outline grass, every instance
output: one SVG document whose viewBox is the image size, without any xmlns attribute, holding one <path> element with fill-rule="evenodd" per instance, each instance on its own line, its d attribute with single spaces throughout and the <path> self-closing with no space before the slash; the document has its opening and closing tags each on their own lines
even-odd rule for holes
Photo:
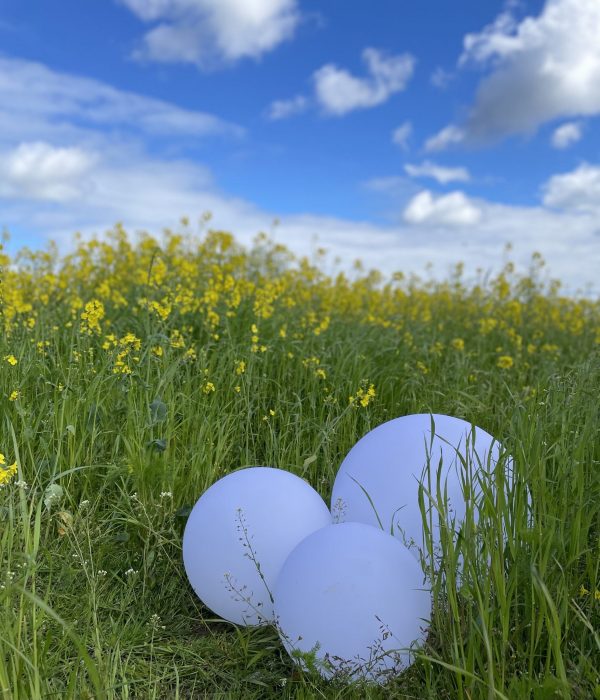
<svg viewBox="0 0 600 700">
<path fill-rule="evenodd" d="M 183 220 L 183 231 L 132 242 L 119 225 L 101 242 L 82 242 L 71 256 L 22 250 L 13 261 L 0 251 L 1 278 L 0 397 L 0 449 L 6 466 L 17 464 L 13 478 L 0 467 L 0 693 L 2 700 L 49 698 L 476 698 L 600 698 L 600 303 L 563 297 L 557 284 L 543 281 L 542 261 L 536 256 L 527 275 L 518 276 L 510 264 L 493 280 L 466 282 L 458 270 L 444 283 L 357 270 L 355 277 L 323 273 L 313 260 L 298 259 L 260 235 L 248 251 L 226 233 L 212 231 L 196 240 Z M 328 682 L 293 665 L 272 627 L 240 628 L 215 618 L 195 596 L 186 579 L 181 556 L 182 532 L 191 506 L 211 483 L 241 465 L 279 466 L 305 478 L 328 500 L 339 463 L 360 437 L 386 419 L 428 411 L 462 417 L 498 437 L 513 455 L 516 480 L 505 497 L 500 473 L 484 484 L 477 530 L 469 509 L 461 539 L 442 538 L 442 560 L 427 556 L 423 566 L 432 586 L 432 618 L 427 641 L 414 665 L 383 688 Z M 463 578 L 456 580 L 456 561 L 463 560 Z"/>
</svg>

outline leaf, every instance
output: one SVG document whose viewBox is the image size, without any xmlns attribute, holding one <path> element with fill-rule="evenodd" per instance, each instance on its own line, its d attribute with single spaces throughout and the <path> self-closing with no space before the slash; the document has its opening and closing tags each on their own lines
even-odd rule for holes
<svg viewBox="0 0 600 700">
<path fill-rule="evenodd" d="M 73 523 L 73 515 L 68 511 L 61 511 L 57 513 L 57 516 L 62 522 L 66 527 L 71 527 Z"/>
<path fill-rule="evenodd" d="M 157 398 L 152 401 L 153 402 L 149 405 L 152 423 L 156 423 L 161 422 L 165 420 L 167 416 L 168 406 L 161 400 Z"/>
<path fill-rule="evenodd" d="M 187 518 L 191 514 L 193 507 L 191 506 L 185 505 L 178 509 L 175 513 L 175 517 Z"/>
<path fill-rule="evenodd" d="M 167 440 L 162 438 L 160 439 L 155 439 L 151 441 L 148 445 L 150 447 L 155 449 L 160 452 L 164 452 L 167 448 Z"/>
<path fill-rule="evenodd" d="M 44 503 L 49 511 L 53 505 L 57 504 L 61 501 L 64 495 L 64 491 L 62 487 L 55 483 L 51 483 L 46 489 L 44 495 Z"/>
<path fill-rule="evenodd" d="M 70 424 L 66 426 L 65 430 L 71 434 L 71 435 L 75 436 L 76 432 L 75 426 L 71 424 Z"/>
<path fill-rule="evenodd" d="M 303 474 L 307 469 L 308 467 L 317 460 L 317 456 L 318 455 L 314 454 L 304 460 L 302 472 Z"/>
<path fill-rule="evenodd" d="M 113 540 L 116 542 L 125 542 L 129 541 L 130 537 L 129 533 L 127 531 L 123 531 L 114 535 Z"/>
</svg>

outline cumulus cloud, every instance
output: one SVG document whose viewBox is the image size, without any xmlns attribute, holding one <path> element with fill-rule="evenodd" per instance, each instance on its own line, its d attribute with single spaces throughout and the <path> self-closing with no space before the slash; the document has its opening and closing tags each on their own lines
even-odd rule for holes
<svg viewBox="0 0 600 700">
<path fill-rule="evenodd" d="M 465 182 L 470 180 L 470 175 L 467 169 L 463 167 L 456 167 L 452 168 L 441 166 L 431 161 L 425 161 L 420 165 L 405 164 L 404 168 L 406 173 L 412 177 L 426 177 L 434 179 L 441 184 L 445 184 L 455 181 L 461 181 Z"/>
<path fill-rule="evenodd" d="M 414 57 L 407 53 L 395 56 L 387 56 L 375 48 L 365 48 L 362 53 L 362 57 L 367 66 L 369 78 L 358 78 L 332 64 L 326 64 L 314 73 L 315 95 L 326 114 L 340 116 L 357 109 L 369 108 L 384 103 L 394 94 L 404 90 L 413 74 L 415 63 Z"/>
<path fill-rule="evenodd" d="M 18 147 L 2 154 L 0 158 L 0 196 L 60 201 L 68 201 L 80 195 L 85 184 L 82 180 L 97 162 L 98 158 L 96 154 L 77 147 L 55 147 L 47 142 L 38 141 L 21 143 Z"/>
<path fill-rule="evenodd" d="M 392 135 L 392 139 L 393 143 L 399 146 L 403 150 L 408 150 L 409 146 L 408 142 L 412 134 L 413 129 L 410 121 L 405 121 L 393 131 Z"/>
<path fill-rule="evenodd" d="M 553 133 L 551 139 L 552 146 L 558 149 L 564 149 L 577 142 L 582 138 L 582 126 L 580 122 L 568 122 L 556 128 Z"/>
<path fill-rule="evenodd" d="M 600 214 L 600 167 L 584 163 L 573 171 L 552 176 L 543 187 L 544 194 L 543 201 L 546 206 L 581 212 L 587 212 Z"/>
<path fill-rule="evenodd" d="M 454 125 L 448 125 L 427 140 L 424 147 L 427 152 L 439 151 L 444 150 L 451 145 L 460 143 L 464 140 L 465 136 L 464 130 Z"/>
<path fill-rule="evenodd" d="M 298 95 L 293 98 L 286 100 L 277 100 L 272 102 L 268 111 L 268 117 L 272 120 L 280 120 L 300 113 L 306 110 L 308 106 L 308 102 L 307 98 L 301 95 Z"/>
<path fill-rule="evenodd" d="M 283 42 L 292 38 L 300 17 L 295 0 L 119 0 L 144 22 L 160 22 L 145 34 L 140 48 L 134 52 L 134 57 L 149 61 L 190 63 L 202 68 L 213 68 L 220 64 L 229 64 L 243 58 L 257 58 L 270 51 Z"/>
<path fill-rule="evenodd" d="M 470 140 L 477 141 L 518 133 L 533 132 L 543 123 L 557 118 L 600 114 L 600 2 L 596 0 L 547 0 L 539 16 L 529 16 L 518 22 L 510 12 L 504 12 L 495 21 L 480 32 L 467 34 L 464 39 L 464 49 L 458 65 L 472 64 L 490 68 L 491 72 L 481 83 L 465 127 Z"/>
<path fill-rule="evenodd" d="M 455 226 L 471 226 L 479 222 L 481 218 L 481 210 L 474 205 L 464 193 L 457 191 L 443 195 L 435 196 L 428 190 L 424 190 L 413 197 L 404 210 L 403 217 L 407 223 L 420 225 Z"/>
<path fill-rule="evenodd" d="M 123 127 L 137 133 L 174 137 L 182 136 L 206 137 L 218 135 L 240 138 L 244 133 L 244 129 L 210 114 L 184 109 L 167 102 L 128 91 L 119 90 L 99 81 L 53 70 L 39 63 L 11 58 L 0 57 L 0 139 L 29 140 L 43 139 L 56 141 L 56 137 L 71 139 L 77 134 L 82 135 L 85 129 L 94 129 L 101 126 Z"/>
</svg>

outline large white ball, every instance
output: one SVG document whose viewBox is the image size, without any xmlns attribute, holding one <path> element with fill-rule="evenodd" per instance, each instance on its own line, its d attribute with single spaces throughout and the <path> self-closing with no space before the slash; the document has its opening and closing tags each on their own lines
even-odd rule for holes
<svg viewBox="0 0 600 700">
<path fill-rule="evenodd" d="M 331 523 L 331 515 L 325 503 L 316 491 L 302 479 L 284 470 L 266 467 L 252 467 L 233 472 L 216 482 L 199 498 L 188 519 L 183 536 L 183 556 L 186 574 L 197 595 L 207 607 L 223 618 L 239 624 L 251 625 L 271 622 L 273 618 L 272 593 L 276 578 L 286 558 L 298 543 L 313 532 Z"/>
<path fill-rule="evenodd" d="M 333 486 L 331 504 L 334 522 L 355 521 L 378 526 L 397 537 L 406 544 L 417 559 L 419 549 L 423 550 L 423 523 L 418 497 L 420 480 L 433 497 L 425 497 L 425 508 L 432 515 L 430 520 L 435 548 L 439 546 L 439 513 L 449 523 L 454 520 L 455 530 L 459 529 L 466 513 L 466 502 L 462 484 L 468 469 L 471 474 L 472 497 L 476 503 L 479 495 L 476 475 L 484 470 L 493 470 L 501 454 L 501 445 L 488 433 L 459 418 L 437 414 L 413 414 L 394 419 L 380 425 L 361 438 L 349 452 L 340 467 Z M 447 512 L 442 511 L 438 498 L 436 480 L 441 459 L 441 491 L 447 493 Z M 435 428 L 432 434 L 432 418 Z"/>
<path fill-rule="evenodd" d="M 275 605 L 276 623 L 283 643 L 289 653 L 314 651 L 318 670 L 326 679 L 338 674 L 347 678 L 383 682 L 390 675 L 396 675 L 413 661 L 409 648 L 421 642 L 430 617 L 431 603 L 429 591 L 423 588 L 423 573 L 418 563 L 398 540 L 379 529 L 359 523 L 344 523 L 323 528 L 304 539 L 292 552 L 283 566 L 275 587 Z M 303 666 L 307 666 L 305 660 L 298 659 Z"/>
</svg>

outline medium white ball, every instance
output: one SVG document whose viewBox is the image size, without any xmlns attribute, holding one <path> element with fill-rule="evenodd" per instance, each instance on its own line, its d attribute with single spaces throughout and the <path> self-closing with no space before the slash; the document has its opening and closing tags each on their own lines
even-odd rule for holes
<svg viewBox="0 0 600 700">
<path fill-rule="evenodd" d="M 189 581 L 202 602 L 220 617 L 239 624 L 250 625 L 267 623 L 273 620 L 272 593 L 276 578 L 286 558 L 298 543 L 311 533 L 331 523 L 330 512 L 320 495 L 302 479 L 287 471 L 268 467 L 252 467 L 233 472 L 213 484 L 197 501 L 186 524 L 183 539 L 183 560 Z"/>
<path fill-rule="evenodd" d="M 404 546 L 393 537 L 379 529 L 359 523 L 345 523 L 322 528 L 305 539 L 291 552 L 274 586 L 276 623 L 283 643 L 289 653 L 314 651 L 319 671 L 326 679 L 338 675 L 355 680 L 360 678 L 381 683 L 391 675 L 396 675 L 413 662 L 409 647 L 421 642 L 430 617 L 430 592 L 423 587 L 423 573 L 419 565 Z"/>
</svg>

